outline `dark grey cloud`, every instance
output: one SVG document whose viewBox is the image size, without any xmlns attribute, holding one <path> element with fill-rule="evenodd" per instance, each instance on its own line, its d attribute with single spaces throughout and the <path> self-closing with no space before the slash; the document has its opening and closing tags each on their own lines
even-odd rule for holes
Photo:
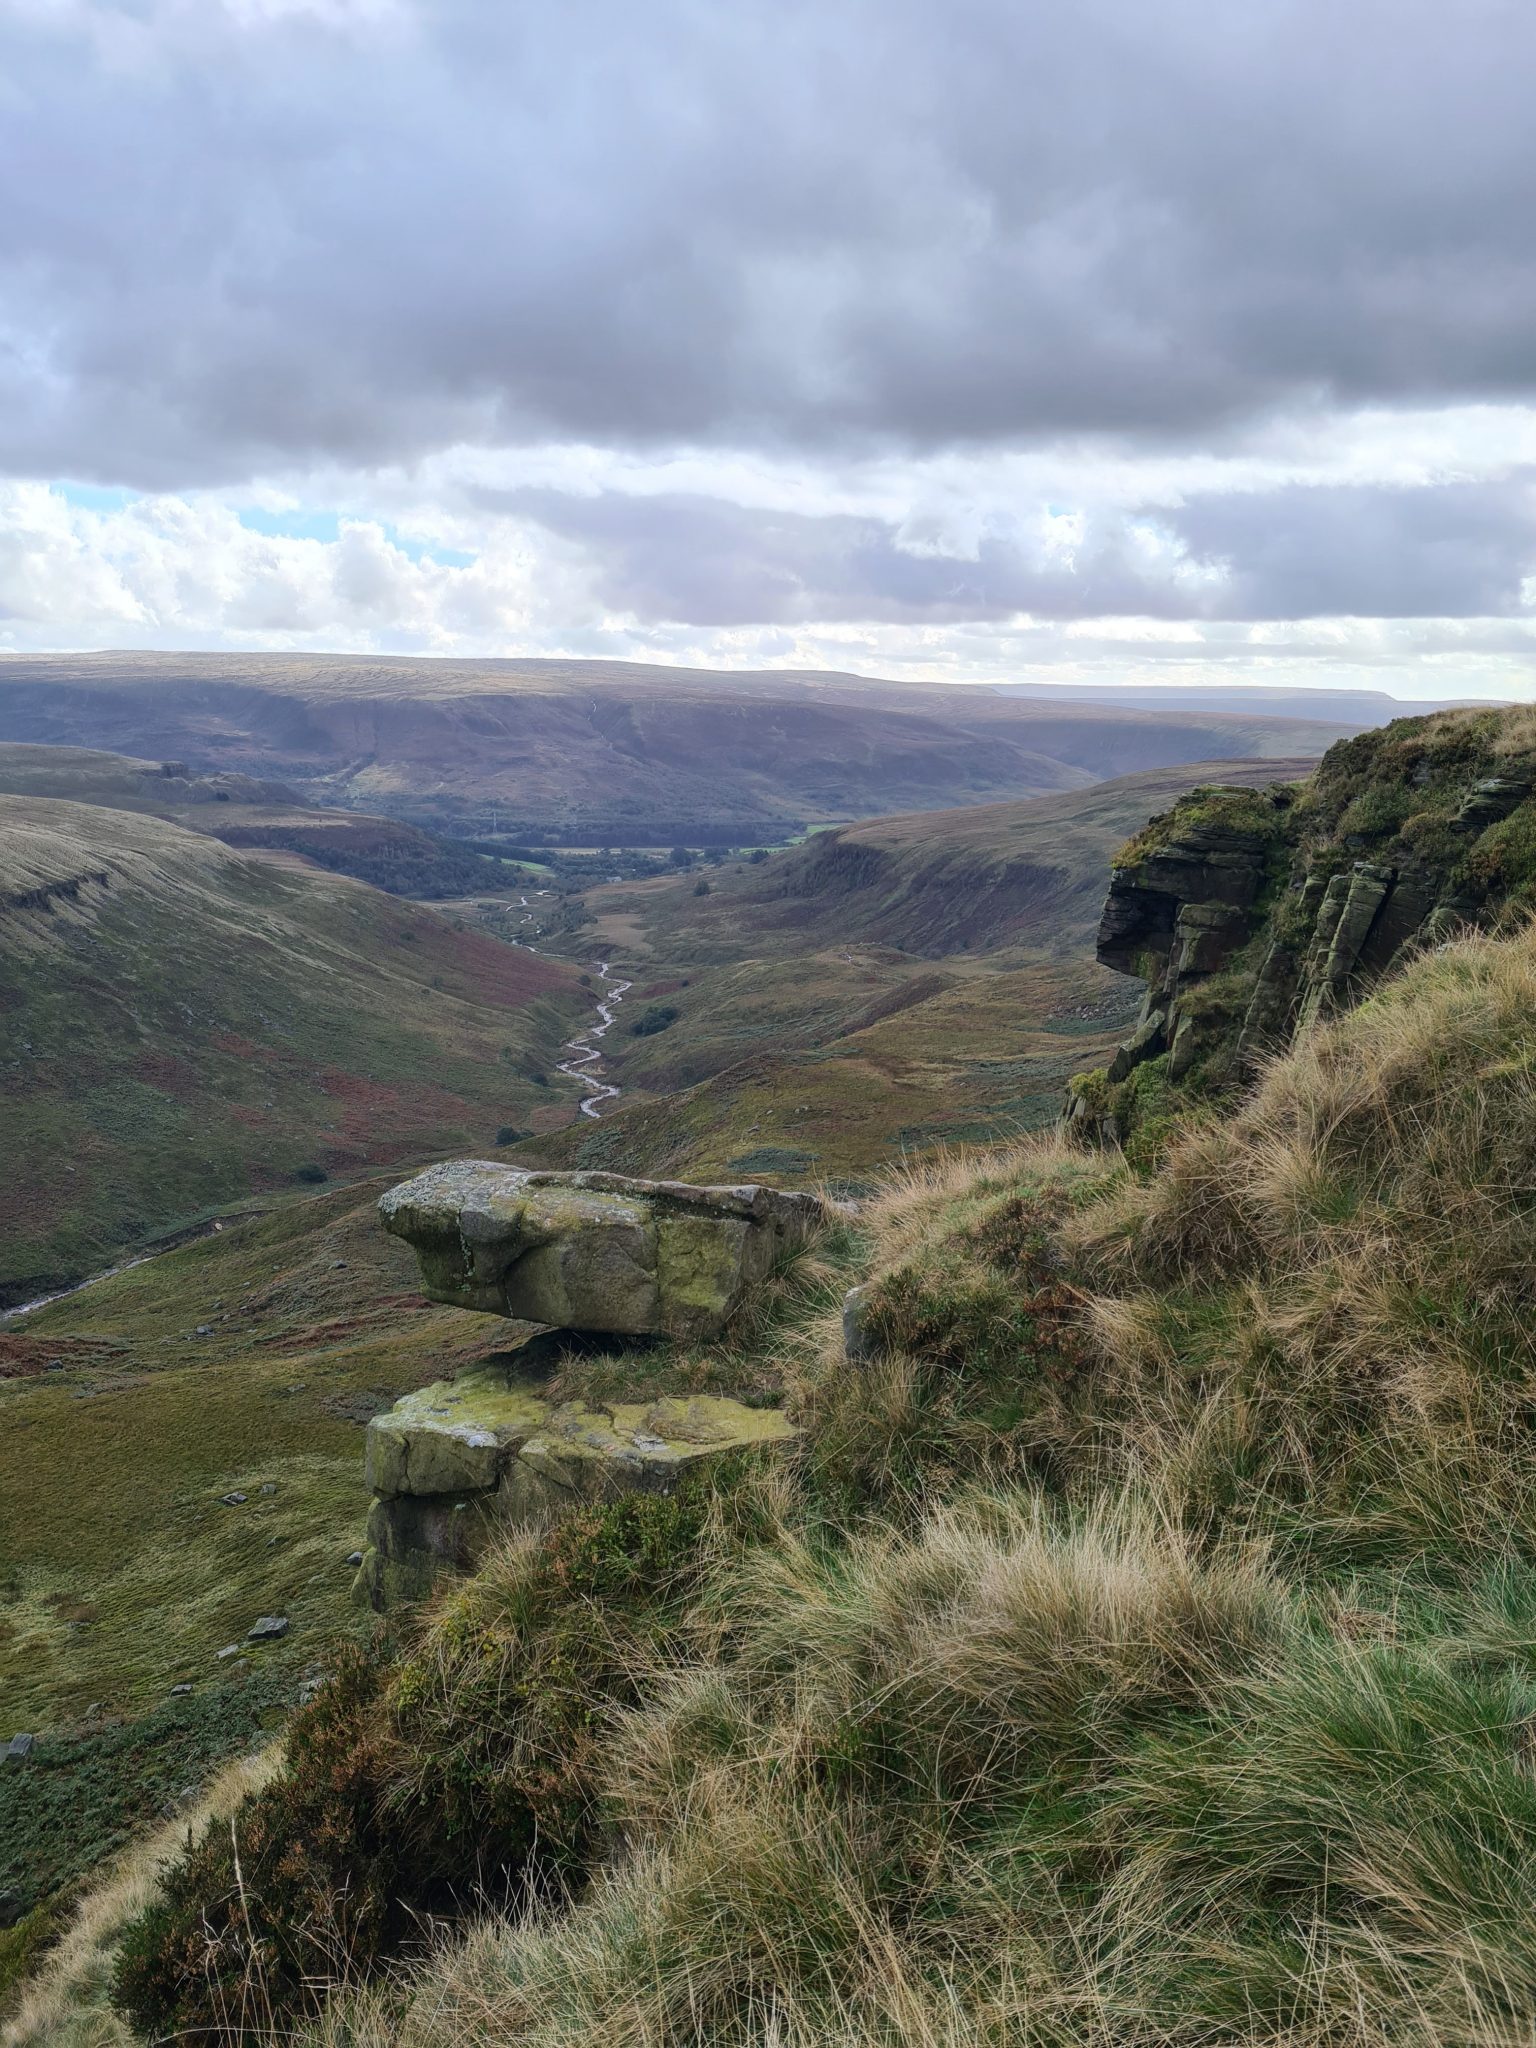
<svg viewBox="0 0 1536 2048">
<path fill-rule="evenodd" d="M 1487 617 L 1522 613 L 1522 581 L 1536 571 L 1536 498 L 1528 481 L 1516 478 L 1486 483 L 1397 488 L 1355 485 L 1204 494 L 1179 505 L 1091 519 L 1069 555 L 1020 534 L 990 534 L 967 556 L 916 546 L 898 525 L 878 518 L 769 511 L 696 495 L 569 494 L 545 489 L 478 493 L 479 508 L 534 521 L 581 551 L 603 605 L 641 619 L 712 627 L 863 620 L 939 624 L 1003 619 L 1021 613 L 1062 621 L 1118 614 L 1214 621 L 1293 620 L 1328 617 Z"/>
<path fill-rule="evenodd" d="M 319 460 L 368 465 L 467 440 L 560 436 L 639 446 L 698 443 L 928 447 L 1080 432 L 1204 438 L 1274 407 L 1532 394 L 1536 383 L 1536 12 L 1512 0 L 1087 0 L 1058 8 L 1006 0 L 565 0 L 406 0 L 374 19 L 358 1 L 234 14 L 216 0 L 0 0 L 0 465 L 171 488 Z"/>
<path fill-rule="evenodd" d="M 1522 584 L 1536 572 L 1536 502 L 1529 481 L 1513 478 L 1412 488 L 1364 485 L 1294 486 L 1270 492 L 1208 494 L 1162 516 L 1195 560 L 1227 572 L 1215 616 L 1237 619 L 1296 619 L 1348 615 L 1368 617 L 1491 617 L 1524 611 Z"/>
</svg>

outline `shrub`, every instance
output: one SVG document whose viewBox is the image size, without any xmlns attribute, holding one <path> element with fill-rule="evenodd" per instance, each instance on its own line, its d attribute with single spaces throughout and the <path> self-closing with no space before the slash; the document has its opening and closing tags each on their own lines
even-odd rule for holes
<svg viewBox="0 0 1536 2048">
<path fill-rule="evenodd" d="M 314 1185 L 325 1183 L 329 1179 L 325 1169 L 315 1162 L 305 1162 L 294 1170 L 293 1178 L 300 1183 Z"/>
<path fill-rule="evenodd" d="M 630 1030 L 632 1035 L 642 1037 L 657 1034 L 675 1022 L 679 1014 L 675 1006 L 664 1004 L 652 1004 L 631 1023 Z"/>
<path fill-rule="evenodd" d="M 544 1536 L 520 1538 L 443 1601 L 405 1654 L 392 1658 L 384 1645 L 350 1651 L 312 1705 L 293 1720 L 286 1770 L 225 1823 L 213 1826 L 169 1874 L 161 1899 L 131 1926 L 123 1942 L 114 1996 L 135 2024 L 149 2034 L 211 2030 L 217 2039 L 291 2022 L 316 2004 L 327 1981 L 353 1981 L 430 1938 L 432 1928 L 476 1905 L 504 1904 L 546 1881 L 579 1882 L 602 1831 L 596 1771 L 602 1735 L 616 1706 L 635 1703 L 644 1673 L 678 1655 L 683 1615 L 715 1544 L 738 1545 L 761 1534 L 741 1460 L 713 1477 L 742 1498 L 733 1508 L 703 1474 L 686 1478 L 670 1496 L 635 1495 L 570 1516 Z"/>
</svg>

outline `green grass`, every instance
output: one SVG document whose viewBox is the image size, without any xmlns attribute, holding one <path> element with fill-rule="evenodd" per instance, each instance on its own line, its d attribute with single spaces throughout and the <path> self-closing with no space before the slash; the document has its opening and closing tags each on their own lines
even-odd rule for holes
<svg viewBox="0 0 1536 2048">
<path fill-rule="evenodd" d="M 7 1780 L 0 1831 L 0 1889 L 15 1881 L 28 1903 L 95 1865 L 105 1850 L 292 1701 L 305 1675 L 326 1669 L 362 1625 L 347 1558 L 364 1544 L 363 1424 L 370 1413 L 498 1344 L 500 1327 L 422 1303 L 409 1253 L 378 1228 L 372 1205 L 386 1178 L 285 1203 L 54 1305 L 0 1337 L 0 1570 L 0 1736 L 26 1728 L 40 1737 L 35 1759 Z M 289 1634 L 262 1647 L 244 1640 L 259 1615 L 286 1615 Z M 80 1824 L 58 1825 L 67 1806 Z"/>
<path fill-rule="evenodd" d="M 285 1720 L 298 1695 L 299 1677 L 282 1661 L 253 1659 L 250 1669 L 197 1697 L 169 1699 L 138 1718 L 98 1717 L 95 1725 L 43 1738 L 25 1765 L 9 1765 L 0 1810 L 0 1887 L 39 1904 L 33 1910 L 42 1917 L 81 1875 L 97 1868 L 129 1840 L 190 1799 L 224 1759 Z"/>
</svg>

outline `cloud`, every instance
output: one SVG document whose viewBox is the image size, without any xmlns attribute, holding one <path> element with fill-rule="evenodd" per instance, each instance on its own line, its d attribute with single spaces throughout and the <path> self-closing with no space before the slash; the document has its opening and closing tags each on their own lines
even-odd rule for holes
<svg viewBox="0 0 1536 2048">
<path fill-rule="evenodd" d="M 1524 611 L 1524 581 L 1536 571 L 1536 493 L 1523 477 L 1416 487 L 1337 485 L 1201 493 L 1177 504 L 1000 521 L 966 546 L 914 520 L 765 510 L 695 494 L 572 493 L 543 488 L 477 492 L 482 507 L 534 521 L 583 552 L 602 604 L 643 621 L 678 621 L 700 626 L 839 621 L 989 621 L 1025 614 L 1059 621 L 1131 616 L 1172 620 L 1295 620 L 1328 617 L 1487 617 Z"/>
<path fill-rule="evenodd" d="M 529 565 L 515 550 L 501 548 L 460 566 L 405 548 L 376 521 L 344 520 L 332 539 L 258 532 L 217 502 L 153 496 L 104 510 L 86 509 L 40 484 L 0 484 L 0 646 L 56 646 L 80 639 L 92 644 L 175 645 L 197 644 L 401 646 L 429 650 L 463 644 L 498 644 L 528 628 L 535 612 Z M 547 598 L 560 602 L 559 585 L 546 568 L 541 578 Z"/>
<path fill-rule="evenodd" d="M 1230 433 L 1270 411 L 1529 396 L 1536 378 L 1536 160 L 1528 109 L 1536 13 L 1495 0 L 1268 0 L 1224 9 L 1206 0 L 1092 0 L 1060 9 L 992 0 L 752 0 L 713 9 L 689 0 L 574 0 L 562 7 L 449 0 L 0 0 L 0 467 L 174 489 L 319 464 L 407 463 L 446 446 L 565 438 L 622 447 L 937 448 L 1088 434 L 1179 444 Z"/>
</svg>

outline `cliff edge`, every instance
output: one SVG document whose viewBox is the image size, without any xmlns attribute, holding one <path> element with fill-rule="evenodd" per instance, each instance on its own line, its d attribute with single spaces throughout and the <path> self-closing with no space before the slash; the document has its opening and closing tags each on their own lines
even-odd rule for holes
<svg viewBox="0 0 1536 2048">
<path fill-rule="evenodd" d="M 1536 714 L 1523 708 L 1436 713 L 1355 736 L 1331 748 L 1309 781 L 1257 789 L 1213 784 L 1193 791 L 1135 835 L 1115 861 L 1097 939 L 1098 960 L 1147 984 L 1139 1019 L 1107 1067 L 1073 1078 L 1067 1120 L 1084 1135 L 1121 1142 L 1156 1142 L 1166 1092 L 1220 1094 L 1248 1079 L 1267 1056 L 1285 1049 L 1311 1022 L 1358 1002 L 1394 963 L 1463 929 L 1501 927 L 1527 913 L 1536 898 Z"/>
</svg>

